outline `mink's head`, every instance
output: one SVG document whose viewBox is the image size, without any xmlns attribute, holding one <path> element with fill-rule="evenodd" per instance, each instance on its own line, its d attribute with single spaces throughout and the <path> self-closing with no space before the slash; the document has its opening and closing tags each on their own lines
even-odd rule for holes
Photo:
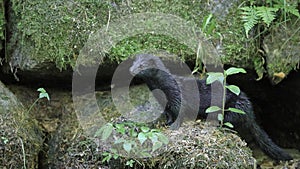
<svg viewBox="0 0 300 169">
<path fill-rule="evenodd" d="M 168 72 L 160 58 L 153 55 L 147 54 L 140 54 L 136 56 L 132 66 L 131 66 L 129 70 L 132 75 L 135 76 L 143 77 L 152 76 L 160 70 L 167 72 Z"/>
</svg>

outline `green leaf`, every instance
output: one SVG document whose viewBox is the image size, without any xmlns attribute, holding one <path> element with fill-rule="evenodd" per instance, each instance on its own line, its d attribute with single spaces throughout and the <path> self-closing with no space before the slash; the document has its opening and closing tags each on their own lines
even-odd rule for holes
<svg viewBox="0 0 300 169">
<path fill-rule="evenodd" d="M 50 98 L 48 94 L 44 88 L 39 88 L 36 90 L 40 92 L 39 97 L 39 99 L 46 98 L 49 100 L 50 100 Z"/>
<path fill-rule="evenodd" d="M 94 137 L 97 137 L 101 135 L 101 139 L 104 140 L 106 140 L 111 134 L 113 130 L 113 125 L 111 123 L 107 123 L 107 124 L 103 126 L 95 132 Z"/>
<path fill-rule="evenodd" d="M 230 128 L 231 128 L 235 127 L 229 122 L 225 122 L 227 123 L 224 123 L 224 125 Z"/>
<path fill-rule="evenodd" d="M 47 93 L 45 89 L 43 88 L 38 88 L 37 91 L 39 91 L 41 93 Z"/>
<path fill-rule="evenodd" d="M 156 141 L 157 142 L 158 142 L 158 138 L 157 135 L 153 134 L 151 135 L 149 135 L 149 137 L 151 140 L 154 145 Z"/>
<path fill-rule="evenodd" d="M 130 152 L 132 149 L 132 143 L 130 142 L 125 142 L 123 145 L 124 150 L 128 153 L 130 153 Z"/>
<path fill-rule="evenodd" d="M 147 132 L 151 129 L 149 127 L 143 126 L 142 125 L 141 129 L 143 132 Z"/>
<path fill-rule="evenodd" d="M 167 136 L 161 133 L 156 133 L 156 134 L 158 138 L 163 144 L 167 145 L 169 142 L 169 140 Z"/>
<path fill-rule="evenodd" d="M 124 124 L 115 124 L 117 130 L 116 131 L 122 134 L 125 134 L 126 130 Z"/>
<path fill-rule="evenodd" d="M 105 156 L 102 161 L 102 163 L 107 162 L 109 162 L 112 157 L 112 155 L 113 154 L 109 153 L 106 152 L 101 155 Z"/>
<path fill-rule="evenodd" d="M 217 72 L 211 72 L 207 73 L 208 77 L 207 76 L 206 82 L 207 84 L 211 84 L 216 81 L 218 81 L 223 84 L 224 80 L 224 76 L 223 73 Z"/>
<path fill-rule="evenodd" d="M 239 109 L 233 108 L 228 108 L 228 110 L 234 112 L 234 113 L 243 114 L 247 114 L 245 112 Z"/>
<path fill-rule="evenodd" d="M 125 125 L 122 123 L 119 123 L 115 124 L 115 126 L 118 130 L 119 129 L 125 128 Z"/>
<path fill-rule="evenodd" d="M 252 7 L 245 7 L 239 8 L 244 12 L 240 13 L 242 14 L 242 17 L 241 17 L 244 23 L 244 27 L 246 34 L 247 38 L 248 36 L 248 34 L 251 29 L 257 24 L 259 19 L 257 15 L 257 12 L 255 8 L 251 6 Z"/>
<path fill-rule="evenodd" d="M 289 13 L 290 13 L 298 17 L 299 19 L 300 17 L 300 15 L 296 5 L 295 6 L 291 5 L 292 6 L 287 6 L 285 9 L 286 12 Z"/>
<path fill-rule="evenodd" d="M 297 2 L 291 3 L 290 1 L 287 5 L 285 1 L 276 1 L 277 4 L 274 5 L 274 7 L 279 9 L 283 10 L 284 15 L 285 13 L 289 13 L 294 15 L 298 17 L 300 17 L 299 12 L 297 8 L 297 4 L 298 6 Z"/>
<path fill-rule="evenodd" d="M 50 98 L 48 94 L 49 93 L 40 93 L 39 96 L 40 99 L 45 98 L 47 98 L 47 100 L 50 100 Z"/>
<path fill-rule="evenodd" d="M 213 18 L 213 16 L 214 15 L 210 14 L 206 16 L 205 16 L 203 20 L 202 28 L 202 32 L 206 34 L 207 35 L 211 35 L 216 26 L 216 24 Z"/>
<path fill-rule="evenodd" d="M 143 159 L 144 158 L 149 158 L 153 156 L 149 153 L 147 152 L 146 152 L 142 152 L 140 153 Z"/>
<path fill-rule="evenodd" d="M 238 86 L 234 85 L 227 85 L 229 86 L 224 86 L 231 91 L 233 93 L 237 95 L 241 94 L 240 93 L 240 90 Z"/>
<path fill-rule="evenodd" d="M 141 144 L 143 144 L 147 139 L 146 135 L 142 132 L 141 131 L 138 135 L 138 139 Z"/>
<path fill-rule="evenodd" d="M 197 66 L 196 68 L 197 64 L 194 69 L 191 74 L 194 74 L 200 70 L 199 66 L 198 68 Z"/>
<path fill-rule="evenodd" d="M 132 167 L 134 166 L 132 165 L 136 162 L 135 161 L 131 159 L 131 160 L 126 161 L 126 165 Z"/>
<path fill-rule="evenodd" d="M 126 140 L 122 138 L 118 138 L 120 139 L 116 139 L 114 142 L 114 144 L 117 144 L 126 142 Z"/>
<path fill-rule="evenodd" d="M 149 131 L 153 133 L 157 132 L 161 132 L 161 130 L 157 129 L 151 129 L 151 131 Z"/>
<path fill-rule="evenodd" d="M 113 125 L 110 123 L 107 124 L 102 127 L 101 128 L 99 132 L 102 132 L 101 138 L 103 141 L 107 139 L 111 134 L 113 130 Z M 98 135 L 97 131 L 95 135 L 97 136 Z"/>
<path fill-rule="evenodd" d="M 114 154 L 113 157 L 115 160 L 119 158 L 119 155 L 118 154 Z"/>
<path fill-rule="evenodd" d="M 254 56 L 254 58 L 252 58 L 254 66 L 254 68 L 258 77 L 256 80 L 258 81 L 263 78 L 263 76 L 266 71 L 264 67 L 265 63 L 265 59 L 263 57 L 259 56 Z"/>
<path fill-rule="evenodd" d="M 160 141 L 156 142 L 153 144 L 152 151 L 153 152 L 162 147 L 163 143 L 162 145 L 162 142 L 158 142 Z"/>
<path fill-rule="evenodd" d="M 232 67 L 228 69 L 225 71 L 226 76 L 227 75 L 228 76 L 233 74 L 242 73 L 246 73 L 245 69 L 241 68 L 238 68 Z"/>
<path fill-rule="evenodd" d="M 222 109 L 217 106 L 212 106 L 208 108 L 207 108 L 205 112 L 206 113 L 210 113 L 215 112 L 220 110 Z"/>
<path fill-rule="evenodd" d="M 223 114 L 218 114 L 218 116 L 217 116 L 219 121 L 223 121 L 224 119 L 224 118 Z"/>
<path fill-rule="evenodd" d="M 211 20 L 213 16 L 211 12 L 210 14 L 204 17 L 202 27 L 202 31 L 205 32 L 206 30 L 207 25 L 209 25 L 210 21 Z"/>
<path fill-rule="evenodd" d="M 263 21 L 263 22 L 267 24 L 268 27 L 274 19 L 275 21 L 276 13 L 278 10 L 278 8 L 273 8 L 264 6 L 260 6 L 260 7 L 255 8 L 257 9 L 257 15 L 260 16 Z"/>
<path fill-rule="evenodd" d="M 213 19 L 210 24 L 208 28 L 205 30 L 207 30 L 206 33 L 207 35 L 211 35 L 215 32 L 213 32 L 216 28 L 216 23 L 215 19 Z"/>
<path fill-rule="evenodd" d="M 131 128 L 129 132 L 131 137 L 135 137 L 139 134 L 135 131 L 137 129 L 133 128 L 132 129 Z"/>
</svg>

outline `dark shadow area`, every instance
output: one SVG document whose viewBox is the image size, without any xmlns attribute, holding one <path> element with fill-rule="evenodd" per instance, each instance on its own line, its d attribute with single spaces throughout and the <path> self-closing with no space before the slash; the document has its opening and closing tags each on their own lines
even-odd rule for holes
<svg viewBox="0 0 300 169">
<path fill-rule="evenodd" d="M 294 71 L 289 74 L 280 84 L 276 85 L 272 85 L 269 79 L 265 78 L 257 82 L 255 72 L 248 70 L 246 75 L 235 75 L 229 78 L 228 82 L 239 86 L 241 90 L 247 94 L 254 106 L 254 111 L 256 115 L 258 123 L 262 126 L 272 139 L 276 143 L 281 146 L 285 148 L 295 148 L 300 150 L 300 105 L 300 72 Z"/>
</svg>

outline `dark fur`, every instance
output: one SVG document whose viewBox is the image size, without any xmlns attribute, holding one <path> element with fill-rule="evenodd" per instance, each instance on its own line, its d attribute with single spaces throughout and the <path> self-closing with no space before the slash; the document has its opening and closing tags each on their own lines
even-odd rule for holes
<svg viewBox="0 0 300 169">
<path fill-rule="evenodd" d="M 195 104 L 193 101 L 195 97 L 191 91 L 189 94 L 189 84 L 196 80 L 193 78 L 173 76 L 158 57 L 146 54 L 138 55 L 130 69 L 131 74 L 143 79 L 148 86 L 150 90 L 159 89 L 163 91 L 166 97 L 167 101 L 165 109 L 165 113 L 167 116 L 167 124 L 172 125 L 174 129 L 178 128 L 182 122 L 183 114 L 185 117 Z M 229 91 L 226 91 L 226 102 L 225 107 L 231 107 L 243 110 L 247 115 L 238 114 L 233 112 L 225 112 L 224 122 L 229 122 L 233 124 L 238 132 L 242 135 L 242 131 L 247 131 L 248 135 L 252 135 L 252 136 L 263 151 L 272 158 L 276 160 L 290 160 L 293 158 L 273 142 L 263 130 L 259 127 L 255 121 L 255 116 L 254 116 L 251 103 L 245 94 L 242 91 L 238 97 Z M 205 111 L 211 105 L 211 85 L 206 85 L 205 80 L 196 79 L 201 101 L 198 113 L 198 118 L 207 118 Z M 180 89 L 187 93 L 188 96 L 181 96 Z M 182 105 L 185 109 L 184 113 L 178 113 Z M 159 101 L 162 96 L 155 96 Z M 176 77 L 177 83 L 175 80 Z"/>
</svg>

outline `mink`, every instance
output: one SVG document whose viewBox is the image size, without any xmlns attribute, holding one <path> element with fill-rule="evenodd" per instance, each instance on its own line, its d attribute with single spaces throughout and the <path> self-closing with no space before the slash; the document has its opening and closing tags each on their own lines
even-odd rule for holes
<svg viewBox="0 0 300 169">
<path fill-rule="evenodd" d="M 164 106 L 164 113 L 167 117 L 166 122 L 167 125 L 171 125 L 172 129 L 178 129 L 180 126 L 185 116 L 193 116 L 189 113 L 196 110 L 194 105 L 198 105 L 196 118 L 205 119 L 207 118 L 207 113 L 204 113 L 206 109 L 211 106 L 212 93 L 211 91 L 212 87 L 206 83 L 206 79 L 198 79 L 194 77 L 188 77 L 172 75 L 160 58 L 150 54 L 138 54 L 136 57 L 132 65 L 129 70 L 131 74 L 143 80 L 147 85 L 150 90 L 160 89 L 164 93 L 166 100 L 160 101 L 162 97 L 161 95 L 154 95 L 157 100 Z M 229 111 L 225 111 L 224 118 L 224 123 L 229 122 L 234 125 L 234 130 L 236 130 L 242 138 L 252 137 L 260 148 L 270 157 L 275 160 L 290 160 L 293 158 L 286 152 L 272 141 L 264 130 L 256 123 L 254 114 L 252 104 L 244 92 L 241 91 L 238 96 L 227 89 L 226 93 L 225 108 L 232 107 L 246 112 L 246 114 L 241 114 Z M 191 83 L 196 83 L 198 91 L 194 93 L 191 89 Z"/>
</svg>

